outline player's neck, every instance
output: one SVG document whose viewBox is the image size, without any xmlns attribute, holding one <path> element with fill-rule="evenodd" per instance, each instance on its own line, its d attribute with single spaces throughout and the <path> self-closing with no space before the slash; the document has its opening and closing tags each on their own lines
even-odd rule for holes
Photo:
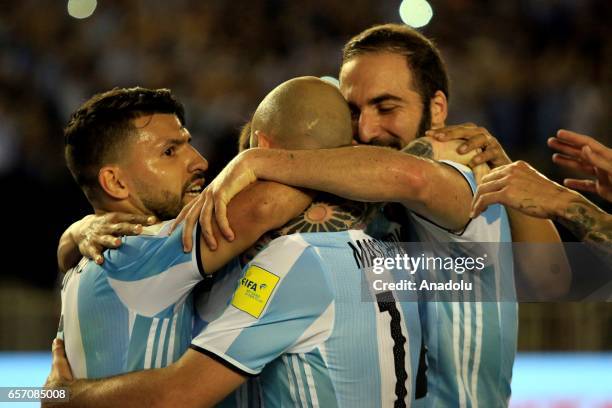
<svg viewBox="0 0 612 408">
<path fill-rule="evenodd" d="M 275 231 L 275 236 L 287 235 L 295 233 L 320 232 L 335 232 L 344 231 L 352 229 L 364 229 L 366 224 L 365 221 L 369 213 L 369 205 L 366 203 L 351 201 L 327 194 L 318 194 L 314 199 L 312 203 L 304 212 L 288 222 L 282 227 Z"/>
</svg>

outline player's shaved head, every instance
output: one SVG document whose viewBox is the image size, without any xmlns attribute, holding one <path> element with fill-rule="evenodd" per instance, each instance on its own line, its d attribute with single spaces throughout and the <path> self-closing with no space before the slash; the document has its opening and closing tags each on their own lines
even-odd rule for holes
<svg viewBox="0 0 612 408">
<path fill-rule="evenodd" d="M 350 111 L 348 105 L 339 91 L 335 86 L 316 77 L 298 77 L 285 82 L 278 86 L 269 93 L 259 105 L 253 117 L 251 129 L 253 133 L 258 130 L 266 134 L 270 142 L 276 147 L 287 149 L 312 149 L 337 147 L 352 144 L 352 132 Z M 251 140 L 255 140 L 252 133 Z"/>
</svg>

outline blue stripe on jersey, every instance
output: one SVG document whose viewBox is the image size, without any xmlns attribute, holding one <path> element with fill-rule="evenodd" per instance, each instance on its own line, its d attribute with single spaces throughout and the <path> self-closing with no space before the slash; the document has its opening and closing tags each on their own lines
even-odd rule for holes
<svg viewBox="0 0 612 408">
<path fill-rule="evenodd" d="M 307 248 L 300 256 L 279 285 L 264 315 L 253 325 L 243 330 L 227 351 L 227 355 L 257 371 L 277 356 L 276 352 L 289 348 L 312 323 L 322 314 L 333 299 L 333 295 L 321 283 L 325 278 L 318 258 L 311 248 Z M 252 338 L 266 339 L 266 342 L 254 343 Z M 287 305 L 291 305 L 291 312 L 287 310 Z M 255 361 L 252 356 L 258 356 Z"/>
<path fill-rule="evenodd" d="M 338 406 L 338 402 L 336 399 L 336 393 L 329 374 L 329 369 L 326 365 L 318 348 L 317 348 L 308 353 L 308 359 L 310 363 L 318 400 L 319 406 L 333 408 Z"/>
<path fill-rule="evenodd" d="M 136 315 L 130 339 L 127 358 L 127 367 L 126 371 L 135 371 L 144 369 L 144 364 L 145 352 L 147 345 L 147 340 L 152 322 L 151 318 Z"/>
<path fill-rule="evenodd" d="M 184 222 L 169 236 L 160 235 L 156 236 L 141 235 L 123 237 L 120 250 L 106 250 L 105 255 L 105 268 L 110 278 L 126 281 L 136 281 L 159 274 L 171 266 L 192 261 L 192 253 L 184 253 L 181 237 Z"/>
<path fill-rule="evenodd" d="M 87 265 L 92 265 L 87 272 L 82 272 L 78 292 L 78 309 L 81 335 L 85 357 L 88 378 L 98 378 L 118 374 L 125 371 L 125 358 L 117 358 L 117 354 L 123 356 L 128 347 L 129 335 L 127 330 L 129 315 L 126 309 L 106 280 L 99 277 L 104 273 L 100 267 L 91 262 Z M 98 301 L 92 302 L 93 297 Z"/>
</svg>

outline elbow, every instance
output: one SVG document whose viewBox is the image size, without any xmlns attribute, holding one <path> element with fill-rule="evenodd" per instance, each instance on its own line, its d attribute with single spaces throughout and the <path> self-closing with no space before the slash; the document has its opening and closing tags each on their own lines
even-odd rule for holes
<svg viewBox="0 0 612 408">
<path fill-rule="evenodd" d="M 431 191 L 426 174 L 420 166 L 412 166 L 409 168 L 395 170 L 397 171 L 392 172 L 391 183 L 396 190 L 399 186 L 399 191 L 398 191 L 400 200 L 394 200 L 406 203 L 410 202 L 417 203 L 427 203 L 431 195 Z"/>
</svg>

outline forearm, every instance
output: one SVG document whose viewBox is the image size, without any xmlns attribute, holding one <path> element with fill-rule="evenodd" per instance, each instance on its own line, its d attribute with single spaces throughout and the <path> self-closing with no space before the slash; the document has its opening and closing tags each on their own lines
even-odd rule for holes
<svg viewBox="0 0 612 408">
<path fill-rule="evenodd" d="M 605 250 L 608 256 L 612 255 L 612 215 L 608 214 L 581 195 L 568 189 L 561 197 L 556 210 L 555 219 L 567 228 L 578 238 L 585 243 L 595 245 L 599 248 Z"/>
<path fill-rule="evenodd" d="M 244 153 L 245 165 L 252 170 L 257 178 L 327 192 L 345 198 L 357 201 L 374 202 L 398 202 L 415 211 L 450 229 L 460 229 L 467 223 L 471 198 L 468 185 L 456 171 L 438 163 L 390 149 L 370 146 L 359 146 L 343 148 L 306 151 L 287 151 L 267 149 L 253 149 Z"/>
<path fill-rule="evenodd" d="M 271 149 L 252 149 L 244 153 L 247 164 L 254 172 L 258 179 L 268 180 L 299 187 L 328 192 L 351 200 L 375 202 L 400 201 L 408 194 L 404 191 L 415 188 L 416 176 L 411 184 L 409 176 L 420 172 L 417 164 L 421 159 L 413 158 L 406 160 L 408 156 L 394 150 L 378 147 L 361 146 L 333 149 L 292 151 Z M 411 171 L 410 160 L 414 161 Z M 404 188 L 397 188 L 405 184 Z"/>
<path fill-rule="evenodd" d="M 71 225 L 62 235 L 59 241 L 57 252 L 58 269 L 63 273 L 76 265 L 82 257 L 79 251 L 77 244 L 73 238 L 72 231 L 80 221 L 78 221 Z"/>
<path fill-rule="evenodd" d="M 41 404 L 43 408 L 70 408 L 74 407 L 85 408 L 126 407 L 144 406 L 149 407 L 173 407 L 173 391 L 177 388 L 172 385 L 171 366 L 163 369 L 146 370 L 98 380 L 77 380 L 67 384 L 54 384 L 53 387 L 68 387 L 70 391 L 69 402 L 45 403 Z"/>
<path fill-rule="evenodd" d="M 258 182 L 251 185 L 237 195 L 228 205 L 228 217 L 237 237 L 231 243 L 223 239 L 219 240 L 219 247 L 214 251 L 210 251 L 204 241 L 200 246 L 200 253 L 206 272 L 211 273 L 219 269 L 232 259 L 250 247 L 267 231 L 281 227 L 288 221 L 302 212 L 310 203 L 313 199 L 308 194 L 294 188 L 281 184 L 269 182 Z M 217 223 L 213 222 L 213 232 L 217 237 L 221 236 Z"/>
<path fill-rule="evenodd" d="M 523 279 L 527 281 L 534 293 L 545 299 L 557 298 L 566 294 L 571 283 L 571 269 L 565 252 L 561 243 L 561 239 L 552 221 L 529 216 L 509 207 L 508 214 L 514 243 L 523 243 L 515 246 L 514 257 L 519 270 L 523 272 Z"/>
</svg>

